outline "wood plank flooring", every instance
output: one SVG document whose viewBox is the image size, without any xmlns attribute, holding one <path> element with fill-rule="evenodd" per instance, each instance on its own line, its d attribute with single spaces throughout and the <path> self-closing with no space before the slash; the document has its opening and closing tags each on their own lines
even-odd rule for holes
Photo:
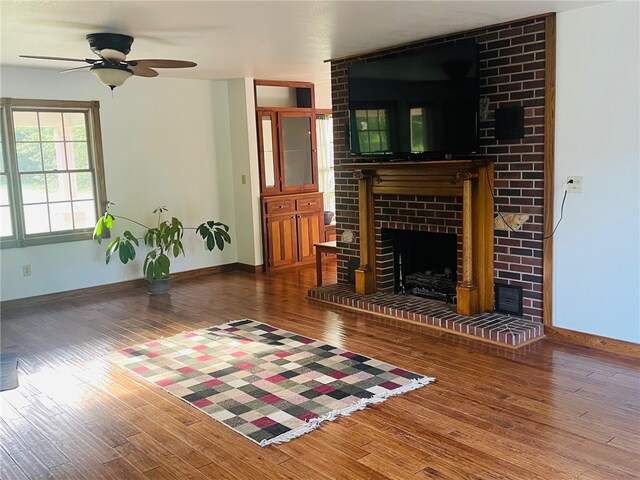
<svg viewBox="0 0 640 480">
<path fill-rule="evenodd" d="M 291 480 L 362 479 L 640 479 L 640 362 L 548 339 L 514 351 L 441 332 L 385 320 L 307 300 L 305 291 L 316 283 L 314 266 L 266 274 L 232 272 L 175 283 L 169 295 L 151 297 L 141 288 L 1 312 L 1 351 L 15 351 L 20 357 L 20 388 L 0 393 L 0 477 L 4 479 L 287 479 Z M 104 352 L 188 330 L 247 317 L 332 343 L 437 378 L 433 384 L 330 423 L 287 444 L 261 448 L 183 402 L 102 359 Z"/>
</svg>

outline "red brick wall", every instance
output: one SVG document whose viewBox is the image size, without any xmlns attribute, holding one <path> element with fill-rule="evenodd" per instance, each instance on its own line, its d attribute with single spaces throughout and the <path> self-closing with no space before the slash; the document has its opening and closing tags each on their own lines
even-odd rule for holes
<svg viewBox="0 0 640 480">
<path fill-rule="evenodd" d="M 475 38 L 480 47 L 480 95 L 489 98 L 489 120 L 480 123 L 480 155 L 495 161 L 495 206 L 502 213 L 522 213 L 531 215 L 519 233 L 495 231 L 495 282 L 524 287 L 524 318 L 542 321 L 543 210 L 545 90 L 545 19 L 542 17 L 484 29 L 416 43 L 410 46 L 392 47 L 385 51 L 332 62 L 332 94 L 334 125 L 334 147 L 336 170 L 336 215 L 338 234 L 345 229 L 358 230 L 358 200 L 357 183 L 350 172 L 339 166 L 358 159 L 349 153 L 347 136 L 348 104 L 347 70 L 350 65 L 368 60 L 399 56 L 430 44 L 450 42 L 463 38 Z M 392 218 L 404 218 L 400 223 L 407 224 L 407 228 L 432 231 L 445 227 L 454 228 L 459 235 L 462 227 L 448 225 L 447 222 L 460 222 L 458 217 L 449 218 L 437 215 L 434 205 L 442 206 L 441 212 L 456 212 L 459 207 L 457 200 L 449 198 L 397 197 L 392 200 L 387 196 L 374 199 L 376 212 L 384 217 L 376 216 L 376 226 L 381 222 L 398 222 Z M 525 137 L 519 140 L 495 141 L 493 127 L 493 113 L 497 107 L 523 105 L 525 112 Z M 343 251 L 338 256 L 338 283 L 346 283 L 348 279 L 348 262 L 350 257 L 358 257 L 358 236 L 353 244 L 339 243 Z M 376 248 L 383 247 L 377 233 Z"/>
</svg>

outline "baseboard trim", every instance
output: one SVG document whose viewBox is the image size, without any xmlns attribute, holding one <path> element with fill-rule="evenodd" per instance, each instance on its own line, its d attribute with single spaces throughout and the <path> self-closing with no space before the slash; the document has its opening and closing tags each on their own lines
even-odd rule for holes
<svg viewBox="0 0 640 480">
<path fill-rule="evenodd" d="M 239 270 L 251 273 L 262 273 L 263 271 L 263 266 L 262 264 L 256 265 L 252 265 L 240 263 L 236 263 L 236 270 Z"/>
<path fill-rule="evenodd" d="M 556 327 L 545 326 L 545 335 L 550 339 L 561 339 L 573 343 L 594 348 L 605 351 L 637 359 L 640 359 L 640 344 L 600 336 Z"/>
<path fill-rule="evenodd" d="M 235 270 L 242 270 L 238 267 L 239 263 L 235 263 L 231 264 L 227 264 L 207 267 L 175 273 L 171 274 L 172 281 L 181 281 L 204 276 L 215 274 L 223 273 Z"/>
<path fill-rule="evenodd" d="M 0 302 L 0 310 L 8 310 L 32 306 L 45 303 L 63 301 L 86 297 L 91 295 L 98 294 L 112 293 L 133 288 L 138 288 L 146 286 L 146 282 L 143 278 L 121 282 L 60 292 L 5 301 Z M 233 271 L 242 271 L 252 273 L 258 273 L 262 271 L 262 265 L 255 266 L 236 262 L 236 263 L 207 267 L 174 273 L 171 275 L 172 281 L 177 282 L 183 281 L 199 277 Z"/>
</svg>

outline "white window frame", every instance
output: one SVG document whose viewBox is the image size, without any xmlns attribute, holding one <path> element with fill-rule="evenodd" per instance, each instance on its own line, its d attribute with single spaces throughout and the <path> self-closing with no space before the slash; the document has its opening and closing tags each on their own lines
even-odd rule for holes
<svg viewBox="0 0 640 480">
<path fill-rule="evenodd" d="M 11 204 L 12 236 L 0 238 L 0 248 L 22 247 L 92 239 L 93 227 L 62 231 L 46 232 L 34 234 L 25 234 L 24 212 L 19 177 L 13 116 L 14 112 L 22 111 L 35 112 L 80 112 L 85 114 L 89 168 L 93 177 L 93 186 L 95 195 L 94 204 L 97 220 L 106 202 L 106 193 L 101 132 L 98 101 L 73 101 L 18 99 L 0 97 L 0 122 L 5 173 L 8 179 L 9 200 Z"/>
</svg>

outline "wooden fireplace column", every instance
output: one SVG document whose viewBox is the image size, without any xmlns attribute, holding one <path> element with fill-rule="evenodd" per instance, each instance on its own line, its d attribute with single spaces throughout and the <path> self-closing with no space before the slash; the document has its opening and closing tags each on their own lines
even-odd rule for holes
<svg viewBox="0 0 640 480">
<path fill-rule="evenodd" d="M 478 284 L 474 281 L 473 270 L 473 240 L 472 191 L 473 193 L 472 179 L 478 176 L 468 172 L 458 172 L 455 177 L 462 180 L 463 186 L 463 240 L 462 244 L 463 256 L 463 276 L 462 281 L 457 284 L 457 312 L 465 315 L 472 315 L 479 312 L 478 297 Z"/>
<path fill-rule="evenodd" d="M 359 219 L 360 241 L 360 259 L 359 266 L 355 272 L 355 284 L 356 292 L 361 293 L 372 293 L 376 291 L 375 278 L 375 242 L 373 192 L 373 176 L 371 172 L 355 171 L 354 176 L 358 179 L 359 197 Z"/>
<path fill-rule="evenodd" d="M 492 194 L 494 173 L 492 161 L 475 160 L 451 160 L 428 162 L 406 162 L 351 164 L 343 165 L 354 172 L 354 177 L 358 179 L 359 193 L 360 265 L 355 272 L 355 291 L 363 295 L 376 292 L 376 266 L 374 236 L 374 215 L 373 194 L 387 194 L 437 196 L 455 196 L 463 198 L 463 231 L 462 254 L 463 275 L 457 286 L 457 312 L 466 316 L 494 309 L 493 232 L 493 219 L 494 207 Z"/>
</svg>

